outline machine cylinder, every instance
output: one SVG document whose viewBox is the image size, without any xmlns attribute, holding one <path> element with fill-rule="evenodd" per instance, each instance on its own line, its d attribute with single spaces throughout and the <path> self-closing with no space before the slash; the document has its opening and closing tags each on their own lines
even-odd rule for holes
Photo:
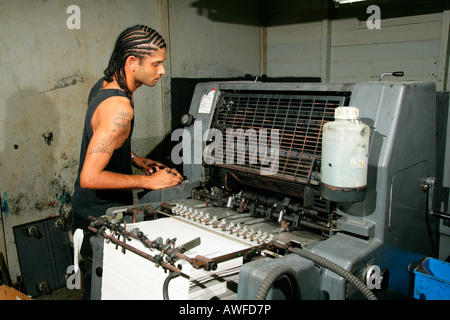
<svg viewBox="0 0 450 320">
<path fill-rule="evenodd" d="M 363 123 L 359 118 L 359 109 L 355 107 L 338 107 L 335 111 L 335 120 L 327 123 L 323 125 L 322 146 L 321 173 L 321 193 L 322 197 L 330 201 L 343 202 L 356 202 L 364 200 L 367 181 L 368 153 L 369 147 L 370 127 Z"/>
</svg>

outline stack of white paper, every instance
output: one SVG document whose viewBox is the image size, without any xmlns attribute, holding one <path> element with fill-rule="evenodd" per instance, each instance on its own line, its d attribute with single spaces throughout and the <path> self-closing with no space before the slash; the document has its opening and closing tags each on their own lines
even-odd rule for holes
<svg viewBox="0 0 450 320">
<path fill-rule="evenodd" d="M 156 267 L 154 263 L 130 251 L 122 252 L 122 247 L 117 247 L 113 242 L 105 243 L 103 257 L 103 269 L 101 299 L 125 300 L 130 299 L 136 300 L 141 299 L 163 299 L 163 284 L 169 273 L 164 271 L 163 267 Z M 228 299 L 233 299 L 237 292 L 229 289 L 238 283 L 239 270 L 242 264 L 242 258 L 236 258 L 218 264 L 218 268 L 214 271 L 208 271 L 193 268 L 187 261 L 181 260 L 176 261 L 175 266 L 180 268 L 184 276 L 180 276 L 171 280 L 168 289 L 168 295 L 171 300 L 187 300 L 194 299 L 203 300 L 215 298 Z M 198 255 L 213 258 L 251 247 L 250 245 L 244 244 L 180 220 L 168 218 L 151 221 L 147 221 L 126 226 L 129 230 L 137 227 L 152 241 L 161 236 L 163 240 L 176 238 L 176 247 L 199 237 L 201 240 L 201 245 L 185 252 L 185 255 L 193 258 Z M 153 256 L 159 254 L 159 250 L 146 249 L 139 240 L 132 239 L 128 244 Z"/>
</svg>

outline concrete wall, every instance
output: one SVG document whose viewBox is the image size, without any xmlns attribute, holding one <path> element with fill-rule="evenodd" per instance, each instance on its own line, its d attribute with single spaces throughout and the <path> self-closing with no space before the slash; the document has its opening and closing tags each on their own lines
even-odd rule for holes
<svg viewBox="0 0 450 320">
<path fill-rule="evenodd" d="M 0 74 L 0 127 L 2 131 L 0 138 L 0 189 L 2 200 L 2 209 L 8 259 L 11 277 L 15 279 L 19 269 L 12 230 L 13 226 L 60 214 L 68 214 L 70 210 L 70 198 L 77 169 L 81 136 L 87 97 L 89 89 L 102 74 L 113 48 L 116 37 L 126 26 L 141 23 L 157 27 L 158 18 L 157 1 L 138 0 L 122 1 L 89 1 L 85 0 L 69 1 L 43 1 L 30 0 L 26 1 L 0 1 Z M 153 89 L 145 88 L 136 94 L 136 114 L 140 117 L 134 134 L 135 150 L 140 154 L 147 153 L 163 134 L 160 86 Z M 66 22 L 74 12 L 67 13 L 68 6 L 76 3 L 81 11 L 81 29 L 69 29 Z"/>
<path fill-rule="evenodd" d="M 170 0 L 80 0 L 70 1 L 6 0 L 0 2 L 0 73 L 0 129 L 0 188 L 3 228 L 0 227 L 0 251 L 6 253 L 11 277 L 15 280 L 20 271 L 13 233 L 14 226 L 61 214 L 70 215 L 70 199 L 78 165 L 79 150 L 89 88 L 103 75 L 116 39 L 120 32 L 127 27 L 136 24 L 148 25 L 160 31 L 169 44 L 166 66 L 167 74 L 154 88 L 140 88 L 134 95 L 136 120 L 133 141 L 133 151 L 145 156 L 153 151 L 170 131 L 170 78 L 172 73 L 179 77 L 234 77 L 249 73 L 257 74 L 260 66 L 259 53 L 260 39 L 258 8 L 250 9 L 257 1 L 249 1 L 240 17 L 243 21 L 252 20 L 252 25 L 225 22 L 215 19 L 211 4 L 220 5 L 220 1 Z M 70 29 L 74 12 L 66 10 L 71 4 L 80 7 L 80 29 Z M 239 1 L 231 1 L 234 10 L 240 8 Z M 224 8 L 228 16 L 233 16 L 227 8 L 220 7 L 222 13 Z"/>
<path fill-rule="evenodd" d="M 247 74 L 258 75 L 260 66 L 260 38 L 259 15 L 259 1 L 251 0 L 215 0 L 179 1 L 173 0 L 169 2 L 170 22 L 170 30 L 172 77 L 177 78 L 203 78 L 226 77 L 238 77 Z"/>
</svg>

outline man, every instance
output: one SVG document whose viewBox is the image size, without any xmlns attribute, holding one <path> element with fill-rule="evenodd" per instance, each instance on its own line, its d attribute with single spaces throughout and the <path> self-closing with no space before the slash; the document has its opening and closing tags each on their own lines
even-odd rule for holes
<svg viewBox="0 0 450 320">
<path fill-rule="evenodd" d="M 73 214 L 72 231 L 79 229 L 84 230 L 84 238 L 80 253 L 87 262 L 93 256 L 89 240 L 93 234 L 87 229 L 90 223 L 88 216 L 98 217 L 105 214 L 107 209 L 113 207 L 133 205 L 132 189 L 160 189 L 175 186 L 182 182 L 182 176 L 174 169 L 170 170 L 160 163 L 137 155 L 131 151 L 131 138 L 133 129 L 134 115 L 133 92 L 142 85 L 153 87 L 165 73 L 163 63 L 166 57 L 166 44 L 162 37 L 154 30 L 145 26 L 137 25 L 124 30 L 118 37 L 104 77 L 97 82 L 90 92 L 81 147 L 79 168 L 72 199 L 72 208 Z M 89 297 L 90 285 L 90 266 L 86 265 L 86 275 L 83 279 L 85 298 Z M 143 170 L 147 175 L 132 175 L 132 165 Z"/>
</svg>

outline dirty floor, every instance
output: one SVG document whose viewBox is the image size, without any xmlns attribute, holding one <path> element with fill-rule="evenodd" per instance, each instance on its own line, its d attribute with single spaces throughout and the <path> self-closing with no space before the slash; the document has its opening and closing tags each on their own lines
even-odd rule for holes
<svg viewBox="0 0 450 320">
<path fill-rule="evenodd" d="M 79 289 L 69 289 L 66 287 L 65 287 L 58 289 L 54 290 L 49 294 L 48 294 L 33 298 L 35 300 L 82 300 L 83 292 L 83 290 Z"/>
</svg>

